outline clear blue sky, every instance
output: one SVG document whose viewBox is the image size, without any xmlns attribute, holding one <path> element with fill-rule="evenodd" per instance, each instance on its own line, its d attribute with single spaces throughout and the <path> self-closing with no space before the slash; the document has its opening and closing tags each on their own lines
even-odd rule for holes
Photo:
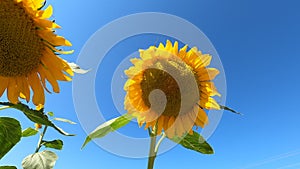
<svg viewBox="0 0 300 169">
<path fill-rule="evenodd" d="M 300 138 L 299 131 L 300 125 L 299 100 L 300 90 L 297 88 L 300 82 L 300 32 L 300 14 L 299 10 L 300 2 L 293 0 L 284 1 L 236 0 L 221 1 L 215 0 L 197 0 L 177 1 L 167 0 L 161 1 L 125 0 L 98 1 L 94 0 L 86 1 L 75 1 L 67 0 L 61 1 L 47 0 L 48 4 L 54 5 L 54 18 L 64 28 L 57 33 L 66 37 L 71 41 L 76 52 L 69 56 L 63 56 L 66 60 L 75 62 L 81 49 L 90 36 L 101 27 L 117 18 L 139 12 L 162 12 L 176 15 L 189 21 L 201 29 L 208 37 L 214 45 L 219 54 L 225 70 L 227 81 L 227 104 L 237 110 L 243 112 L 245 116 L 239 116 L 229 113 L 225 113 L 214 135 L 208 140 L 215 150 L 215 154 L 207 156 L 190 151 L 178 146 L 170 151 L 158 157 L 155 164 L 157 168 L 170 168 L 249 169 L 293 169 L 300 168 Z M 67 131 L 78 135 L 74 137 L 63 137 L 51 129 L 45 138 L 51 139 L 60 138 L 64 140 L 64 150 L 58 152 L 59 158 L 56 169 L 68 168 L 77 169 L 87 168 L 106 169 L 115 169 L 124 168 L 137 169 L 146 168 L 147 159 L 131 159 L 119 157 L 106 152 L 93 143 L 89 144 L 83 151 L 79 150 L 86 135 L 79 123 L 78 125 L 58 124 Z M 61 83 L 62 93 L 47 96 L 46 109 L 55 112 L 58 117 L 66 117 L 78 123 L 72 100 L 72 83 Z M 32 137 L 23 139 L 12 151 L 1 160 L 0 164 L 20 164 L 23 158 L 33 151 L 38 138 Z M 105 99 L 105 92 L 101 96 L 101 89 L 109 90 L 110 84 L 103 84 L 100 79 L 96 79 L 98 102 L 108 102 L 103 110 L 113 117 L 115 108 L 111 107 L 111 98 Z M 2 115 L 12 115 L 21 120 L 24 128 L 33 125 L 20 114 L 14 111 L 4 111 Z M 119 52 L 116 60 L 122 60 L 121 52 Z M 133 124 L 128 130 L 137 131 Z M 124 48 L 125 52 L 134 52 L 129 50 Z M 140 147 L 131 147 L 135 149 Z"/>
</svg>

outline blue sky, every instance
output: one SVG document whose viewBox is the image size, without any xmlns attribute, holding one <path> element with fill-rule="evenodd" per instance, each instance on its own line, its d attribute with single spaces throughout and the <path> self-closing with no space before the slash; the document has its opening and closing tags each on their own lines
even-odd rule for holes
<svg viewBox="0 0 300 169">
<path fill-rule="evenodd" d="M 158 1 L 125 0 L 99 1 L 94 0 L 84 1 L 60 1 L 48 0 L 48 4 L 54 5 L 54 19 L 64 28 L 56 32 L 66 37 L 73 43 L 74 54 L 69 56 L 63 56 L 66 60 L 76 62 L 77 56 L 85 43 L 93 33 L 106 24 L 120 17 L 139 12 L 160 12 L 172 14 L 188 20 L 204 32 L 214 45 L 224 66 L 227 83 L 227 105 L 243 113 L 244 117 L 225 112 L 217 129 L 208 141 L 215 149 L 215 155 L 202 155 L 178 146 L 170 151 L 159 156 L 155 164 L 156 168 L 197 168 L 248 169 L 291 169 L 300 168 L 299 103 L 300 91 L 297 87 L 300 82 L 299 72 L 300 40 L 300 13 L 298 9 L 300 3 L 295 0 L 283 1 L 235 0 L 221 1 L 213 0 L 207 1 L 201 0 L 175 1 L 170 0 Z M 61 83 L 62 93 L 53 95 L 47 95 L 46 109 L 55 112 L 56 116 L 68 118 L 78 123 L 77 125 L 57 124 L 67 131 L 78 135 L 74 137 L 64 137 L 50 129 L 45 138 L 50 139 L 60 138 L 64 140 L 64 150 L 56 153 L 60 156 L 55 168 L 71 168 L 78 169 L 90 167 L 100 169 L 108 168 L 112 169 L 125 168 L 139 169 L 146 168 L 147 159 L 132 159 L 120 157 L 111 154 L 101 149 L 95 143 L 91 143 L 83 150 L 79 150 L 86 136 L 78 121 L 73 104 L 71 83 Z M 20 163 L 25 156 L 34 151 L 38 137 L 24 138 L 14 149 L 1 160 L 0 164 L 17 164 L 20 168 Z M 116 111 L 112 104 L 108 93 L 110 89 L 110 83 L 103 83 L 103 79 L 109 79 L 110 75 L 104 76 L 98 75 L 96 81 L 96 95 L 99 103 L 105 103 L 105 106 L 101 107 L 103 112 L 107 112 L 106 117 L 114 117 Z M 123 57 L 134 51 L 136 44 L 131 48 L 121 44 L 115 51 L 111 51 L 110 55 L 116 54 L 115 58 L 109 57 L 107 61 L 117 65 Z M 11 115 L 21 120 L 24 128 L 33 125 L 19 113 L 12 111 L 2 111 L 2 115 Z M 144 129 L 138 129 L 136 125 L 131 125 L 125 129 L 131 134 L 145 134 Z M 136 38 L 136 42 L 144 40 L 148 43 L 156 41 L 155 35 Z M 108 74 L 112 73 L 113 69 L 108 69 Z M 140 147 L 132 147 L 133 150 Z M 141 44 L 142 48 L 146 44 Z"/>
</svg>

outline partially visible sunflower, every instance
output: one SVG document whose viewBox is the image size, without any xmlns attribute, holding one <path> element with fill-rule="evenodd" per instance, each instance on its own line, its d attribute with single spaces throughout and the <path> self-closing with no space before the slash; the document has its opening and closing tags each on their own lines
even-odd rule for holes
<svg viewBox="0 0 300 169">
<path fill-rule="evenodd" d="M 19 97 L 25 99 L 28 103 L 30 100 L 30 87 L 33 92 L 32 102 L 36 105 L 43 105 L 45 102 L 44 90 L 49 91 L 46 86 L 46 80 L 51 84 L 54 92 L 59 93 L 60 89 L 57 81 L 70 81 L 73 74 L 72 70 L 66 61 L 57 56 L 57 54 L 69 54 L 74 51 L 65 52 L 58 49 L 55 47 L 62 46 L 71 46 L 72 44 L 67 40 L 64 37 L 58 36 L 54 33 L 54 28 L 61 28 L 53 21 L 48 20 L 52 14 L 52 6 L 48 6 L 45 10 L 41 10 L 45 4 L 45 0 L 0 0 L 0 82 L 0 97 L 2 96 L 5 90 L 7 90 L 7 97 L 11 103 L 15 103 L 19 102 Z"/>
<path fill-rule="evenodd" d="M 203 54 L 195 47 L 187 51 L 188 47 L 187 45 L 179 50 L 177 41 L 173 44 L 167 40 L 165 47 L 162 43 L 158 47 L 152 46 L 145 50 L 140 50 L 140 59 L 135 58 L 130 61 L 135 65 L 124 71 L 129 78 L 125 84 L 124 89 L 127 93 L 125 97 L 125 109 L 137 119 L 140 126 L 146 123 L 145 128 L 151 127 L 156 129 L 158 135 L 164 130 L 168 137 L 181 136 L 187 133 L 193 134 L 192 126 L 197 126 L 204 127 L 208 122 L 208 118 L 205 110 L 214 109 L 220 109 L 220 107 L 212 96 L 220 96 L 212 81 L 219 73 L 218 69 L 206 67 L 211 63 L 212 56 L 207 54 Z M 158 95 L 149 97 L 157 88 L 164 93 L 165 99 Z M 193 88 L 193 82 L 197 88 Z"/>
</svg>

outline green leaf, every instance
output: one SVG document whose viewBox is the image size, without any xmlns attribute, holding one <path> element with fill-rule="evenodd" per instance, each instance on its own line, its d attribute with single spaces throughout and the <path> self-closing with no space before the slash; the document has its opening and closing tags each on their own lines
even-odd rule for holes
<svg viewBox="0 0 300 169">
<path fill-rule="evenodd" d="M 42 151 L 44 152 L 40 152 L 33 154 L 32 154 L 26 157 L 22 162 L 22 167 L 25 169 L 52 169 L 54 166 L 58 158 L 58 156 L 54 153 L 50 151 Z"/>
<path fill-rule="evenodd" d="M 2 106 L 1 108 L 0 106 L 0 111 L 3 110 L 10 108 L 10 106 Z"/>
<path fill-rule="evenodd" d="M 201 135 L 194 131 L 193 134 L 193 135 L 188 134 L 182 137 L 178 137 L 176 135 L 175 137 L 171 139 L 169 138 L 171 140 L 179 144 L 188 149 L 190 149 L 199 152 L 203 154 L 213 154 L 214 152 L 212 148 L 205 140 Z"/>
<path fill-rule="evenodd" d="M 0 146 L 1 144 L 0 153 L 0 159 L 7 153 L 20 141 L 21 137 L 21 127 L 19 121 L 18 121 L 15 119 L 7 117 L 1 117 L 0 120 Z"/>
<path fill-rule="evenodd" d="M 67 123 L 72 124 L 76 124 L 76 123 L 70 120 L 62 118 L 56 118 L 52 119 L 54 120 Z"/>
<path fill-rule="evenodd" d="M 22 131 L 22 137 L 27 137 L 36 135 L 38 132 L 38 130 L 34 129 L 30 127 Z"/>
<path fill-rule="evenodd" d="M 125 126 L 126 125 L 133 119 L 133 116 L 129 114 L 126 114 L 108 121 L 104 123 L 97 127 L 94 131 L 89 134 L 84 143 L 82 147 L 83 149 L 92 139 L 101 138 L 105 136 L 111 132 L 112 132 L 120 128 Z"/>
<path fill-rule="evenodd" d="M 48 112 L 47 114 L 52 117 L 54 116 L 54 113 L 52 112 Z"/>
<path fill-rule="evenodd" d="M 30 109 L 27 105 L 20 103 L 17 104 L 7 103 L 0 102 L 1 105 L 6 105 L 11 107 L 12 108 L 22 111 L 28 119 L 35 123 L 36 123 L 49 126 L 54 128 L 55 129 L 60 133 L 67 136 L 74 136 L 74 134 L 70 134 L 64 131 L 60 128 L 54 124 L 48 119 L 47 115 L 45 115 L 42 111 L 38 111 L 33 109 Z"/>
<path fill-rule="evenodd" d="M 18 169 L 14 166 L 0 166 L 0 169 Z"/>
<path fill-rule="evenodd" d="M 43 145 L 48 148 L 59 149 L 57 150 L 62 150 L 63 146 L 63 141 L 62 140 L 58 140 L 48 141 L 43 140 L 42 142 L 42 146 Z"/>
</svg>

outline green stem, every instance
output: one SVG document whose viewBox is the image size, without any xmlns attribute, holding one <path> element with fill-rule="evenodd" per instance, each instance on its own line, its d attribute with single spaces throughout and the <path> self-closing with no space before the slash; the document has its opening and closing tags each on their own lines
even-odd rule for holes
<svg viewBox="0 0 300 169">
<path fill-rule="evenodd" d="M 154 152 L 155 150 L 156 155 L 157 154 L 159 147 L 162 142 L 166 137 L 166 134 L 164 133 L 162 133 L 162 135 L 158 142 L 157 142 Z"/>
<path fill-rule="evenodd" d="M 40 135 L 39 142 L 38 140 L 37 149 L 36 147 L 35 153 L 38 153 L 42 145 L 42 142 L 45 134 L 47 130 L 48 126 L 45 126 L 43 131 Z"/>
<path fill-rule="evenodd" d="M 155 127 L 153 131 L 152 132 L 149 128 L 150 140 L 150 148 L 148 160 L 148 165 L 147 169 L 153 169 L 154 165 L 154 163 L 156 156 L 155 148 L 156 146 L 156 131 Z"/>
<path fill-rule="evenodd" d="M 148 162 L 148 169 L 153 169 L 154 166 L 154 162 L 156 158 L 158 151 L 159 147 L 162 142 L 166 137 L 166 135 L 164 132 L 158 142 L 156 144 L 156 136 L 157 138 L 156 134 L 153 134 L 150 130 L 149 128 L 150 138 L 151 136 L 150 148 Z"/>
</svg>

